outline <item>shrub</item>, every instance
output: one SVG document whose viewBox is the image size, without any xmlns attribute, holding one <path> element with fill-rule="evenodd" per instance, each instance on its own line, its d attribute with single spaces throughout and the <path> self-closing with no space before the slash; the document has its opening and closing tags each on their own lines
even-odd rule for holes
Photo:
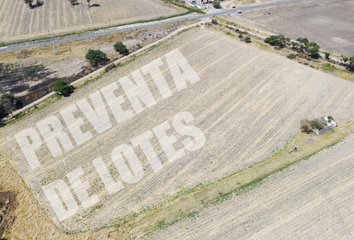
<svg viewBox="0 0 354 240">
<path fill-rule="evenodd" d="M 125 45 L 121 42 L 118 42 L 113 45 L 115 50 L 116 51 L 123 55 L 127 55 L 129 53 Z"/>
<path fill-rule="evenodd" d="M 246 43 L 250 43 L 251 42 L 251 38 L 250 37 L 246 37 L 245 40 Z"/>
<path fill-rule="evenodd" d="M 212 19 L 212 24 L 218 24 L 218 21 L 214 19 Z"/>
<path fill-rule="evenodd" d="M 242 40 L 243 39 L 243 35 L 241 34 L 240 33 L 238 37 Z"/>
<path fill-rule="evenodd" d="M 68 96 L 74 91 L 74 87 L 70 85 L 71 84 L 67 81 L 62 80 L 58 80 L 55 84 L 54 91 L 55 92 L 59 95 Z"/>
<path fill-rule="evenodd" d="M 311 58 L 315 58 L 315 59 L 319 58 L 320 54 L 319 56 L 319 51 L 320 47 L 317 43 L 313 42 L 311 42 L 307 44 L 308 51 L 309 51 L 308 53 Z"/>
<path fill-rule="evenodd" d="M 220 9 L 221 7 L 220 3 L 221 2 L 217 1 L 214 0 L 213 5 L 214 8 Z"/>
<path fill-rule="evenodd" d="M 335 121 L 333 120 L 335 119 L 331 116 L 327 116 L 329 122 Z"/>
<path fill-rule="evenodd" d="M 100 50 L 97 50 L 89 49 L 85 57 L 89 60 L 90 64 L 95 67 L 97 67 L 99 65 L 105 64 L 108 60 L 108 59 L 105 53 Z"/>
<path fill-rule="evenodd" d="M 324 71 L 333 72 L 337 69 L 336 68 L 335 66 L 330 64 L 331 63 L 326 63 L 325 65 L 324 63 L 322 67 Z"/>
<path fill-rule="evenodd" d="M 286 57 L 290 59 L 295 59 L 296 57 L 296 55 L 292 53 L 291 53 Z"/>
</svg>

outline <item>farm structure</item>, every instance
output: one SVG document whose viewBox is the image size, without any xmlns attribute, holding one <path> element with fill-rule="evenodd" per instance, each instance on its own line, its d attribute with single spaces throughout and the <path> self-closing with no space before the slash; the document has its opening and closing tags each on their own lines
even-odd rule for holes
<svg viewBox="0 0 354 240">
<path fill-rule="evenodd" d="M 325 116 L 318 119 L 316 120 L 319 122 L 324 126 L 322 129 L 313 129 L 311 130 L 317 134 L 317 135 L 322 134 L 337 127 L 337 125 L 336 121 L 334 121 L 332 117 Z"/>
<path fill-rule="evenodd" d="M 61 34 L 81 31 L 91 29 L 116 25 L 138 21 L 147 20 L 179 14 L 183 11 L 170 6 L 166 5 L 161 1 L 149 0 L 122 0 L 118 1 L 114 0 L 96 0 L 90 2 L 91 8 L 85 1 L 73 6 L 66 0 L 45 0 L 43 6 L 34 9 L 30 9 L 22 0 L 2 0 L 0 3 L 0 42 L 17 41 L 27 39 L 42 37 L 47 37 L 53 34 Z"/>
<path fill-rule="evenodd" d="M 282 147 L 289 138 L 298 132 L 298 123 L 304 117 L 322 116 L 329 112 L 339 120 L 346 119 L 354 119 L 353 98 L 354 84 L 296 63 L 283 57 L 254 48 L 215 31 L 199 27 L 183 33 L 147 51 L 127 64 L 121 66 L 74 93 L 70 98 L 64 98 L 54 104 L 2 129 L 1 134 L 1 146 L 11 157 L 11 161 L 15 168 L 34 195 L 58 225 L 69 231 L 82 231 L 113 224 L 117 219 L 137 212 L 141 209 L 164 201 L 166 197 L 177 193 L 180 186 L 191 188 L 201 183 L 212 181 L 256 163 L 272 155 L 274 149 Z M 117 124 L 108 131 L 98 135 L 82 113 L 78 111 L 75 117 L 83 120 L 82 130 L 91 132 L 93 139 L 53 159 L 49 150 L 44 143 L 36 152 L 42 165 L 35 170 L 31 170 L 15 139 L 14 134 L 29 127 L 36 128 L 36 123 L 50 116 L 60 117 L 60 111 L 65 108 L 125 76 L 131 77 L 132 72 L 140 69 L 160 57 L 162 62 L 160 69 L 172 91 L 173 95 L 165 99 L 160 95 L 152 77 L 148 74 L 144 75 L 145 81 L 156 100 L 156 105 L 152 106 L 121 124 Z M 92 165 L 92 160 L 101 156 L 114 180 L 118 181 L 121 177 L 111 160 L 112 149 L 121 144 L 131 144 L 131 140 L 165 121 L 171 122 L 175 115 L 186 110 L 194 115 L 193 124 L 203 131 L 206 139 L 205 145 L 199 150 L 191 152 L 174 162 L 170 163 L 156 139 L 152 139 L 151 143 L 162 163 L 164 169 L 154 172 L 140 148 L 134 149 L 144 169 L 144 179 L 134 184 L 127 184 L 125 188 L 114 194 L 109 194 Z M 91 187 L 88 191 L 89 195 L 97 194 L 101 204 L 85 209 L 80 205 L 77 214 L 59 223 L 41 187 L 59 179 L 68 182 L 66 174 L 81 166 L 84 173 L 80 181 L 88 181 Z M 178 92 L 164 55 L 178 48 L 201 80 Z M 175 134 L 176 140 L 175 149 L 183 149 L 183 136 Z M 129 99 L 125 99 L 122 109 L 130 109 Z M 124 94 L 120 87 L 116 92 L 117 96 Z M 109 118 L 114 122 L 113 112 L 109 112 Z M 63 127 L 63 131 L 69 133 L 68 127 Z M 201 47 L 200 42 L 207 43 Z M 171 128 L 169 135 L 174 134 Z"/>
</svg>

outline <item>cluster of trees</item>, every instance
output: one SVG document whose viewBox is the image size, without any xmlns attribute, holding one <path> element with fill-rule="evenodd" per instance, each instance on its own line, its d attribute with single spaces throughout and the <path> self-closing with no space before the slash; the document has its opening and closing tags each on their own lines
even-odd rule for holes
<svg viewBox="0 0 354 240">
<path fill-rule="evenodd" d="M 97 50 L 89 49 L 85 57 L 90 63 L 93 67 L 99 67 L 99 66 L 107 64 L 107 63 L 109 60 L 107 57 L 106 53 L 100 50 Z M 118 42 L 113 45 L 113 46 L 116 52 L 118 52 L 123 55 L 128 55 L 129 53 L 129 52 L 126 46 L 121 42 Z"/>
<path fill-rule="evenodd" d="M 36 7 L 42 6 L 44 4 L 42 0 L 36 0 L 36 4 L 33 4 L 34 0 L 24 0 L 25 4 L 27 4 L 29 7 L 30 8 L 32 9 Z"/>
<path fill-rule="evenodd" d="M 311 42 L 306 38 L 298 38 L 297 41 L 291 41 L 290 38 L 287 38 L 282 35 L 275 35 L 273 36 L 267 37 L 264 41 L 269 44 L 273 46 L 276 46 L 282 48 L 286 46 L 287 44 L 292 46 L 293 49 L 302 52 L 307 52 L 310 57 L 313 58 L 317 58 L 320 56 L 319 53 L 320 47 L 317 43 L 313 42 Z"/>
</svg>

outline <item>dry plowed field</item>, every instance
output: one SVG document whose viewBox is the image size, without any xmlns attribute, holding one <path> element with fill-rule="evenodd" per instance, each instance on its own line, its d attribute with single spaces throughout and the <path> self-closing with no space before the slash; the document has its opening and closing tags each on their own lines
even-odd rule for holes
<svg viewBox="0 0 354 240">
<path fill-rule="evenodd" d="M 354 135 L 350 135 L 343 142 L 332 148 L 321 152 L 315 156 L 297 165 L 270 178 L 260 187 L 244 195 L 234 197 L 218 206 L 212 207 L 200 213 L 196 220 L 189 220 L 175 225 L 158 233 L 155 239 L 352 239 L 354 235 L 353 223 L 354 219 L 354 208 L 352 203 L 354 198 L 354 184 L 353 180 L 354 168 Z"/>
<path fill-rule="evenodd" d="M 91 6 L 89 9 L 86 0 L 78 1 L 80 4 L 72 6 L 68 0 L 45 0 L 43 6 L 31 10 L 22 0 L 2 0 L 0 3 L 0 42 L 5 41 L 12 41 L 45 36 L 50 36 L 52 27 L 55 34 L 59 34 L 112 25 L 157 18 L 163 16 L 168 16 L 180 13 L 181 11 L 163 4 L 162 1 L 154 0 L 99 0 L 91 1 Z"/>
<path fill-rule="evenodd" d="M 284 146 L 285 142 L 293 135 L 298 132 L 300 120 L 305 117 L 310 119 L 325 115 L 333 115 L 337 120 L 354 119 L 354 84 L 299 64 L 280 56 L 258 50 L 214 31 L 201 28 L 196 28 L 181 34 L 150 50 L 130 63 L 110 72 L 98 80 L 76 91 L 71 97 L 65 98 L 13 125 L 9 125 L 1 130 L 1 146 L 9 153 L 16 168 L 34 194 L 54 219 L 56 218 L 41 187 L 59 178 L 67 182 L 66 174 L 81 166 L 84 172 L 81 182 L 87 180 L 91 186 L 88 190 L 89 195 L 97 194 L 100 202 L 84 210 L 80 204 L 78 213 L 60 223 L 65 229 L 82 230 L 101 226 L 116 218 L 131 214 L 146 206 L 162 201 L 169 195 L 175 194 L 180 188 L 191 188 L 202 182 L 211 181 L 246 167 L 271 155 L 273 151 Z M 51 116 L 56 116 L 61 120 L 60 110 L 111 83 L 116 81 L 151 62 L 161 57 L 163 64 L 160 68 L 174 94 L 165 100 L 161 97 L 150 75 L 143 76 L 158 103 L 120 124 L 116 124 L 112 112 L 108 114 L 114 124 L 111 129 L 99 135 L 81 112 L 75 113 L 75 118 L 83 117 L 82 131 L 91 131 L 93 138 L 73 150 L 59 156 L 54 159 L 44 143 L 36 152 L 42 165 L 34 170 L 30 168 L 14 138 L 14 134 L 29 127 L 36 128 L 37 122 Z M 134 148 L 144 170 L 144 176 L 138 183 L 126 184 L 125 188 L 114 194 L 109 195 L 92 164 L 92 160 L 101 156 L 116 182 L 120 177 L 111 160 L 111 151 L 120 144 L 131 145 L 130 140 L 167 120 L 170 124 L 174 115 L 186 111 L 190 112 L 195 118 L 190 124 L 201 129 L 206 139 L 205 145 L 197 151 L 192 152 L 185 149 L 185 156 L 173 162 L 169 162 L 156 139 L 152 138 L 151 142 L 163 165 L 162 169 L 154 173 L 139 147 Z M 202 80 L 180 91 L 176 90 L 164 55 L 178 48 Z M 177 149 L 183 149 L 182 141 L 186 138 L 171 131 L 167 134 L 175 134 L 177 141 L 173 146 Z M 128 109 L 132 107 L 126 98 L 121 108 Z M 124 92 L 119 89 L 116 94 L 120 96 Z M 65 124 L 63 132 L 69 132 Z M 252 204 L 245 201 L 243 204 Z"/>
<path fill-rule="evenodd" d="M 350 56 L 354 55 L 354 18 L 353 14 L 354 8 L 354 1 L 348 0 L 318 0 L 314 1 L 307 1 L 300 3 L 286 5 L 252 12 L 245 15 L 246 23 L 251 25 L 256 28 L 261 29 L 273 34 L 282 34 L 293 39 L 302 38 L 307 38 L 311 41 L 317 42 L 322 49 L 335 53 Z M 237 17 L 238 21 L 243 20 Z"/>
</svg>

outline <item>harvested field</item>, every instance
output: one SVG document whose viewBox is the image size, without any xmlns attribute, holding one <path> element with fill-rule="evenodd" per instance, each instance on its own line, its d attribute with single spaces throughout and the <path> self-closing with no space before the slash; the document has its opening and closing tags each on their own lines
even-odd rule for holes
<svg viewBox="0 0 354 240">
<path fill-rule="evenodd" d="M 31 10 L 22 0 L 2 0 L 0 3 L 0 42 L 16 41 L 26 39 L 50 36 L 52 29 L 55 34 L 60 34 L 126 23 L 143 20 L 147 20 L 161 17 L 165 17 L 181 13 L 182 11 L 171 6 L 163 4 L 161 0 L 122 0 L 118 1 L 112 0 L 99 0 L 91 1 L 91 6 L 89 9 L 86 1 L 82 1 L 77 5 L 71 6 L 69 1 L 65 0 L 45 0 L 43 6 Z"/>
<path fill-rule="evenodd" d="M 304 37 L 319 44 L 321 49 L 332 52 L 336 54 L 350 56 L 354 55 L 354 19 L 353 15 L 354 7 L 354 2 L 350 0 L 318 0 L 316 1 L 308 1 L 255 11 L 248 13 L 242 18 L 234 16 L 237 20 L 255 28 L 266 31 L 272 34 L 282 34 L 293 39 L 302 38 Z"/>
<path fill-rule="evenodd" d="M 352 134 L 336 146 L 323 151 L 311 158 L 289 169 L 271 177 L 261 186 L 244 195 L 234 197 L 219 205 L 211 207 L 201 212 L 198 218 L 179 223 L 163 231 L 158 232 L 154 239 L 279 239 L 350 239 L 354 236 L 353 224 L 354 209 L 352 203 L 354 196 L 354 185 L 352 178 L 354 171 L 353 159 L 354 135 Z"/>
<path fill-rule="evenodd" d="M 242 169 L 271 155 L 276 148 L 281 148 L 290 137 L 298 132 L 300 119 L 331 115 L 339 120 L 354 119 L 353 96 L 354 84 L 295 63 L 283 57 L 261 51 L 211 30 L 199 28 L 183 33 L 143 54 L 129 63 L 110 72 L 98 80 L 84 87 L 69 98 L 64 98 L 47 108 L 1 130 L 1 144 L 11 157 L 12 162 L 19 173 L 54 221 L 64 229 L 79 231 L 114 223 L 114 219 L 137 212 L 141 208 L 163 201 L 183 188 L 191 188 L 203 182 L 208 182 Z M 91 131 L 93 138 L 75 149 L 53 159 L 45 144 L 37 151 L 42 166 L 32 171 L 23 156 L 13 135 L 28 127 L 36 127 L 37 122 L 49 116 L 60 116 L 59 111 L 95 91 L 125 76 L 160 57 L 164 63 L 161 69 L 174 95 L 166 99 L 161 98 L 150 75 L 143 76 L 158 103 L 121 124 L 116 124 L 109 131 L 98 135 L 81 112 L 74 116 L 84 119 L 83 131 Z M 112 149 L 121 144 L 130 144 L 130 140 L 167 120 L 170 124 L 175 114 L 185 111 L 191 112 L 195 119 L 192 124 L 202 130 L 206 138 L 206 143 L 202 148 L 194 152 L 187 151 L 184 157 L 174 162 L 169 162 L 157 140 L 153 138 L 151 142 L 163 165 L 161 170 L 154 173 L 140 148 L 134 148 L 144 168 L 144 178 L 138 182 L 130 185 L 115 194 L 109 195 L 91 163 L 100 155 L 115 180 L 121 179 L 110 158 Z M 88 190 L 89 195 L 97 194 L 101 201 L 92 207 L 84 209 L 80 205 L 78 213 L 59 224 L 43 192 L 40 187 L 58 179 L 66 180 L 66 174 L 80 166 L 84 169 L 83 181 L 87 180 L 91 186 Z M 180 50 L 202 80 L 181 91 L 177 91 L 166 63 L 164 55 L 177 48 Z M 183 137 L 176 134 L 177 141 L 174 147 L 181 150 Z M 122 106 L 126 110 L 131 107 L 127 98 Z M 109 118 L 113 120 L 113 114 L 109 111 Z M 117 95 L 123 94 L 123 90 L 119 89 Z M 68 133 L 66 125 L 63 130 Z"/>
</svg>

